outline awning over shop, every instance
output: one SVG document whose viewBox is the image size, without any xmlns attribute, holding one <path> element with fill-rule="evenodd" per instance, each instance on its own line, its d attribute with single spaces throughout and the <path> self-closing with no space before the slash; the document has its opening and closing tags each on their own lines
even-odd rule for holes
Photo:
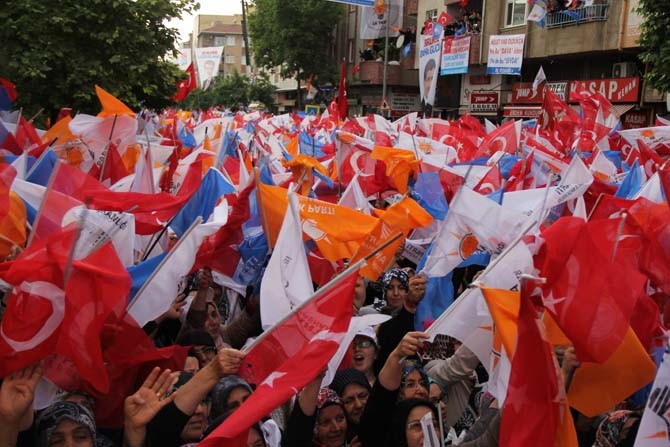
<svg viewBox="0 0 670 447">
<path fill-rule="evenodd" d="M 620 117 L 627 112 L 636 107 L 637 104 L 616 104 L 612 106 L 612 111 L 619 117 Z"/>
</svg>

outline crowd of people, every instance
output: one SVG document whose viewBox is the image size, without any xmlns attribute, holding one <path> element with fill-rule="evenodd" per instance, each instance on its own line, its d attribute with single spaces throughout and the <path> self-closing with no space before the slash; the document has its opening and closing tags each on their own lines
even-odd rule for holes
<svg viewBox="0 0 670 447">
<path fill-rule="evenodd" d="M 663 171 L 670 180 L 670 170 L 662 170 L 668 164 L 657 153 L 653 158 L 643 144 L 633 161 L 636 149 L 623 145 L 620 135 L 606 141 L 620 162 L 616 165 L 599 152 L 597 143 L 608 138 L 604 134 L 594 141 L 595 133 L 586 128 L 602 119 L 601 128 L 615 129 L 619 117 L 595 93 L 581 92 L 584 109 L 593 112 L 589 122 L 555 98 L 550 109 L 558 123 L 520 127 L 513 122 L 493 129 L 485 127 L 471 115 L 452 122 L 407 116 L 392 124 L 380 116 L 339 120 L 336 115 L 305 116 L 289 115 L 266 118 L 259 112 L 223 117 L 210 111 L 198 114 L 171 111 L 161 117 L 150 113 L 139 127 L 135 115 L 126 117 L 133 134 L 160 133 L 159 142 L 172 138 L 163 160 L 163 173 L 181 172 L 180 188 L 190 188 L 190 196 L 206 202 L 206 195 L 187 181 L 189 172 L 203 185 L 202 179 L 215 170 L 221 182 L 236 192 L 224 193 L 223 187 L 213 197 L 210 211 L 197 210 L 213 218 L 202 226 L 220 223 L 216 221 L 216 206 L 226 206 L 226 223 L 217 227 L 215 240 L 229 250 L 219 257 L 200 258 L 198 246 L 190 252 L 185 278 L 160 277 L 162 281 L 174 280 L 174 291 L 157 298 L 166 305 L 137 327 L 140 357 L 153 349 L 173 349 L 170 361 L 139 373 L 130 390 L 121 396 L 90 394 L 95 387 L 60 389 L 47 381 L 47 366 L 44 357 L 4 376 L 0 385 L 0 447 L 32 446 L 40 447 L 147 446 L 178 447 L 207 443 L 227 423 L 235 419 L 267 381 L 278 380 L 284 373 L 276 369 L 257 384 L 244 380 L 245 360 L 252 356 L 249 341 L 261 339 L 270 331 L 262 317 L 261 281 L 273 277 L 256 265 L 258 275 L 244 285 L 225 275 L 223 269 L 238 273 L 249 266 L 240 254 L 242 245 L 252 245 L 248 235 L 271 238 L 268 217 L 276 203 L 262 203 L 267 186 L 288 194 L 282 218 L 291 211 L 290 199 L 299 186 L 300 201 L 321 192 L 314 179 L 327 183 L 330 172 L 306 155 L 334 160 L 336 137 L 340 146 L 350 145 L 347 161 L 340 165 L 339 179 L 360 188 L 359 198 L 337 206 L 347 210 L 350 222 L 341 219 L 326 229 L 310 217 L 300 215 L 302 232 L 292 242 L 327 261 L 329 269 L 326 281 L 311 276 L 316 291 L 343 270 L 351 258 L 337 258 L 341 265 L 326 256 L 327 248 L 335 252 L 334 258 L 356 241 L 355 257 L 360 247 L 382 245 L 382 236 L 399 227 L 406 233 L 427 226 L 435 215 L 435 226 L 403 242 L 416 243 L 423 239 L 426 253 L 411 259 L 411 245 L 400 243 L 374 275 L 358 271 L 354 288 L 347 290 L 347 317 L 378 317 L 382 322 L 357 327 L 351 334 L 351 342 L 330 381 L 330 371 L 325 363 L 294 396 L 253 422 L 241 443 L 230 441 L 230 445 L 246 445 L 247 447 L 422 447 L 426 445 L 459 445 L 464 447 L 498 447 L 505 424 L 504 409 L 521 401 L 519 393 L 511 405 L 501 390 L 505 377 L 498 369 L 494 380 L 492 366 L 482 362 L 487 353 L 502 365 L 503 352 L 511 358 L 514 351 L 499 346 L 509 340 L 473 343 L 469 333 L 498 330 L 491 306 L 487 312 L 484 301 L 469 310 L 478 317 L 488 313 L 489 320 L 467 320 L 468 315 L 459 313 L 465 336 L 462 340 L 429 332 L 438 325 L 425 319 L 418 324 L 419 307 L 425 302 L 431 279 L 447 280 L 455 301 L 444 305 L 433 317 L 436 318 L 468 299 L 496 265 L 507 268 L 499 290 L 516 292 L 519 303 L 512 347 L 527 349 L 520 328 L 529 329 L 519 288 L 524 274 L 550 266 L 543 271 L 558 289 L 536 290 L 523 296 L 530 303 L 531 325 L 536 340 L 547 352 L 543 379 L 556 385 L 556 395 L 545 396 L 549 406 L 564 399 L 584 369 L 579 349 L 588 354 L 610 347 L 601 343 L 623 321 L 625 329 L 617 334 L 629 333 L 651 368 L 645 371 L 645 379 L 653 380 L 654 368 L 650 352 L 667 342 L 664 326 L 668 267 L 654 256 L 668 256 L 667 226 L 653 219 L 667 219 L 668 210 L 660 179 Z M 634 446 L 647 401 L 654 402 L 654 413 L 663 414 L 668 410 L 668 390 L 651 392 L 640 384 L 635 391 L 599 413 L 587 415 L 573 408 L 567 414 L 580 447 Z M 13 361 L 30 351 L 22 340 L 6 335 L 28 323 L 17 317 L 28 304 L 45 300 L 27 301 L 36 296 L 74 299 L 79 290 L 55 285 L 72 272 L 53 267 L 55 282 L 34 281 L 30 271 L 0 284 L 5 292 L 0 310 L 4 312 L 0 326 L 0 358 Z M 577 308 L 580 303 L 559 315 L 555 312 L 566 301 L 568 294 L 585 286 L 584 277 L 599 279 L 596 283 L 604 289 L 611 286 L 597 270 L 629 273 L 636 286 L 626 284 L 617 302 L 609 289 L 602 292 L 614 311 L 600 307 Z M 7 251 L 0 272 L 10 271 L 8 265 L 26 265 L 32 258 L 34 247 L 53 242 L 54 236 L 70 241 L 69 269 L 82 265 L 84 256 L 72 261 L 78 241 L 66 238 L 63 216 L 55 216 L 51 236 L 26 247 L 27 235 L 39 226 L 29 226 L 24 204 L 24 219 L 17 225 L 23 229 L 22 241 Z M 175 253 L 187 239 L 186 231 L 177 234 L 173 218 L 152 215 L 165 210 L 154 202 L 137 212 L 144 236 L 156 233 L 166 236 L 165 254 Z M 91 159 L 88 172 L 75 172 L 88 180 L 93 174 L 97 194 L 120 194 L 140 202 L 140 198 L 176 200 L 172 216 L 186 207 L 174 176 L 165 183 L 163 192 L 112 191 L 97 181 L 106 175 Z M 624 254 L 615 261 L 596 266 L 583 262 L 572 228 L 583 228 L 596 259 L 614 259 L 616 253 Z M 565 342 L 550 346 L 539 327 L 542 312 Z M 595 211 L 606 216 L 587 222 L 584 194 L 594 184 L 597 200 L 606 204 L 599 209 L 595 199 L 588 204 L 593 214 Z M 448 274 L 441 274 L 435 263 L 429 279 L 426 265 L 418 267 L 430 255 L 449 260 Z M 598 317 L 603 326 L 608 315 L 615 321 L 603 331 L 579 332 L 583 328 L 568 323 L 591 322 Z M 93 345 L 112 345 L 110 333 L 121 336 L 117 327 L 96 333 Z M 331 202 L 309 202 L 316 211 L 331 218 L 339 212 Z M 102 414 L 118 412 L 120 423 L 102 426 L 99 423 Z M 130 290 L 121 290 L 120 306 L 124 315 L 135 315 L 128 311 Z M 294 277 L 278 279 L 269 286 L 285 293 Z M 55 325 L 42 305 L 35 305 L 35 318 L 44 318 L 46 325 Z M 516 247 L 523 266 L 505 264 L 507 255 Z M 3 190 L 11 205 L 24 203 L 9 186 Z M 323 330 L 306 338 L 312 341 L 342 335 Z M 214 123 L 218 125 L 218 154 L 208 138 Z M 376 194 L 363 194 L 363 187 L 378 181 L 383 183 Z M 52 181 L 68 162 L 56 160 L 51 168 Z M 497 192 L 523 201 L 507 208 Z M 245 168 L 255 162 L 257 168 L 263 161 L 268 169 L 255 171 L 256 179 Z M 510 371 L 506 380 L 517 392 L 531 383 L 514 383 Z M 120 328 L 125 321 L 110 310 L 106 316 Z M 463 263 L 478 254 L 486 255 L 486 263 Z M 85 123 L 104 123 L 105 117 L 84 117 Z M 55 196 L 63 202 L 64 193 L 51 181 L 49 188 L 58 192 Z M 424 173 L 434 174 L 435 183 L 427 188 Z M 558 436 L 557 412 L 548 415 Z M 497 215 L 474 218 L 483 208 Z M 117 258 L 130 289 L 130 274 Z M 516 372 L 523 369 L 508 358 L 508 367 Z M 670 154 L 670 135 L 660 150 Z M 116 159 L 118 169 L 126 167 L 121 153 Z M 357 227 L 357 217 L 375 225 Z M 261 248 L 264 267 L 272 258 Z M 522 227 L 538 229 L 534 234 L 521 233 Z M 112 183 L 117 187 L 126 177 L 119 175 Z M 609 282 L 621 285 L 622 278 L 608 277 Z M 134 247 L 135 261 L 140 262 L 141 251 Z M 645 167 L 657 163 L 646 179 Z M 446 226 L 449 214 L 458 225 Z M 193 215 L 190 225 L 197 227 L 200 221 Z M 115 113 L 106 116 L 123 125 Z M 80 373 L 82 371 L 62 370 L 63 375 Z M 100 141 L 100 127 L 91 132 Z M 621 203 L 631 197 L 624 213 Z M 515 231 L 516 241 L 504 239 Z M 478 163 L 497 159 L 488 167 Z M 582 152 L 594 151 L 587 161 Z M 354 235 L 340 235 L 342 227 Z M 32 182 L 13 180 L 24 187 Z M 53 303 L 53 314 L 63 310 Z M 428 217 L 425 223 L 416 217 L 421 214 Z M 589 383 L 603 379 L 594 374 Z M 60 343 L 52 343 L 59 356 Z M 475 181 L 472 171 L 481 168 Z M 256 202 L 249 191 L 256 188 Z M 0 187 L 8 176 L 0 175 Z M 284 256 L 281 265 L 292 263 Z M 639 190 L 646 194 L 632 199 Z M 563 233 L 550 233 L 559 226 Z M 203 258 L 212 262 L 196 265 Z M 211 164 L 204 170 L 203 158 Z M 361 227 L 367 228 L 368 234 L 361 234 Z M 553 296 L 554 290 L 567 296 Z M 657 293 L 658 302 L 648 296 Z M 151 347 L 144 346 L 142 340 L 148 340 Z M 603 363 L 611 357 L 596 358 Z M 305 169 L 296 160 L 308 163 Z M 185 141 L 194 140 L 188 148 Z"/>
<path fill-rule="evenodd" d="M 391 318 L 380 325 L 364 327 L 354 337 L 348 356 L 330 384 L 324 387 L 322 373 L 289 402 L 253 425 L 249 432 L 246 445 L 250 447 L 351 446 L 422 447 L 426 431 L 424 421 L 429 413 L 435 437 L 442 436 L 444 445 L 477 446 L 497 446 L 501 416 L 496 400 L 486 389 L 488 375 L 477 357 L 465 346 L 453 339 L 429 360 L 422 356 L 429 335 L 414 328 L 414 312 L 425 291 L 426 277 L 414 273 L 414 265 L 402 257 L 400 250 L 386 272 L 375 283 L 359 277 L 352 299 L 354 315 L 385 314 Z M 243 348 L 246 339 L 262 333 L 258 295 L 252 292 L 247 297 L 216 283 L 208 267 L 195 273 L 192 302 L 185 313 L 185 293 L 176 297 L 169 311 L 144 327 L 158 346 L 180 345 L 190 347 L 182 371 L 153 369 L 135 393 L 124 399 L 124 427 L 120 430 L 96 430 L 96 408 L 92 398 L 83 391 L 62 393 L 54 403 L 39 411 L 33 411 L 33 401 L 42 370 L 39 363 L 4 377 L 0 392 L 0 446 L 33 445 L 40 446 L 180 446 L 197 444 L 236 410 L 254 391 L 252 386 L 236 375 L 245 355 Z M 640 408 L 631 402 L 622 402 L 618 408 L 597 418 L 575 417 L 581 446 L 632 446 L 640 420 Z M 470 266 L 457 270 L 455 289 L 462 292 L 484 266 Z M 563 375 L 568 378 L 579 365 L 572 348 L 559 348 Z"/>
</svg>

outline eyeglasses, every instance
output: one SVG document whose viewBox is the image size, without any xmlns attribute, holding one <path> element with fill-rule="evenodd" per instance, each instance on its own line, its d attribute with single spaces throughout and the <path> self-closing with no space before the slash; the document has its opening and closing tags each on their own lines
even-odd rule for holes
<svg viewBox="0 0 670 447">
<path fill-rule="evenodd" d="M 409 380 L 411 381 L 406 381 L 403 385 L 405 389 L 414 389 L 418 387 L 422 387 L 426 389 L 427 389 L 427 384 L 426 382 L 422 380 L 417 381 Z"/>
<path fill-rule="evenodd" d="M 409 431 L 417 432 L 421 432 L 423 429 L 422 430 L 422 425 L 420 420 L 413 420 L 408 423 L 406 427 Z M 437 434 L 438 432 L 439 434 L 439 423 L 433 419 L 432 423 L 433 427 Z"/>
<path fill-rule="evenodd" d="M 373 341 L 368 339 L 366 339 L 364 340 L 354 341 L 353 343 L 354 347 L 359 348 L 368 348 L 374 345 Z"/>
</svg>

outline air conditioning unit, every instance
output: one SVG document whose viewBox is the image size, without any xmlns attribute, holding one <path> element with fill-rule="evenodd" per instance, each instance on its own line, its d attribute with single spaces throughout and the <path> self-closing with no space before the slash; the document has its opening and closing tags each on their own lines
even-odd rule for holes
<svg viewBox="0 0 670 447">
<path fill-rule="evenodd" d="M 621 62 L 613 64 L 612 75 L 613 78 L 621 78 L 632 77 L 637 74 L 637 65 L 633 62 Z"/>
</svg>

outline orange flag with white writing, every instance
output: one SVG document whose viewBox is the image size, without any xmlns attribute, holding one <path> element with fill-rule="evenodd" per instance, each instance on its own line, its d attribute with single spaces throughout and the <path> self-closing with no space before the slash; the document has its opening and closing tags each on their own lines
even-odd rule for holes
<svg viewBox="0 0 670 447">
<path fill-rule="evenodd" d="M 360 241 L 373 231 L 378 219 L 348 208 L 323 201 L 302 196 L 298 196 L 300 208 L 301 224 L 304 237 L 314 240 L 325 258 L 333 262 L 346 258 L 351 258 L 360 244 Z M 288 202 L 286 189 L 259 183 L 258 188 L 262 210 L 262 218 L 270 245 L 274 247 L 281 225 Z"/>
<path fill-rule="evenodd" d="M 362 243 L 351 261 L 355 262 L 367 256 L 374 251 L 381 245 L 401 231 L 405 237 L 413 229 L 426 226 L 432 222 L 432 216 L 413 199 L 406 197 L 392 205 L 382 213 L 379 221 L 374 229 Z M 394 259 L 394 255 L 406 238 L 398 238 L 370 258 L 360 270 L 360 275 L 375 282 Z"/>
</svg>

